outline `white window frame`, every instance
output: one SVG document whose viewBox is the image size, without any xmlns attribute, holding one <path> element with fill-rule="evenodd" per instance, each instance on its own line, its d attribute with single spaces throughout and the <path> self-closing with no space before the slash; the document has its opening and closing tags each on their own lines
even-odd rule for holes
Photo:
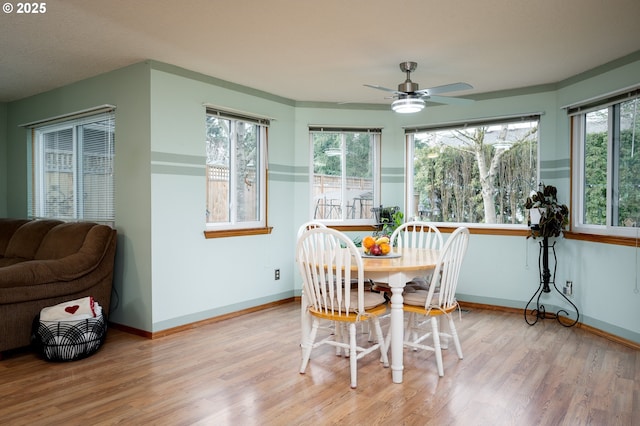
<svg viewBox="0 0 640 426">
<path fill-rule="evenodd" d="M 236 166 L 234 161 L 237 147 L 235 127 L 237 122 L 244 122 L 258 126 L 258 163 L 256 167 L 256 181 L 252 183 L 259 188 L 258 199 L 259 207 L 257 220 L 240 222 L 236 220 L 237 215 L 235 199 L 230 200 L 230 211 L 229 222 L 208 222 L 205 216 L 205 234 L 209 237 L 215 237 L 216 231 L 223 231 L 218 236 L 236 236 L 236 234 L 226 234 L 225 231 L 241 231 L 260 229 L 267 229 L 267 222 L 268 154 L 268 128 L 271 120 L 267 118 L 234 111 L 206 106 L 206 116 L 217 116 L 222 119 L 231 121 L 231 136 L 229 182 L 229 188 L 236 188 L 237 178 L 233 171 Z M 208 175 L 205 189 L 208 191 Z M 206 163 L 204 168 L 208 169 Z"/>
<path fill-rule="evenodd" d="M 32 171 L 33 180 L 30 186 L 29 203 L 29 216 L 33 218 L 44 218 L 68 221 L 79 221 L 84 220 L 107 224 L 111 227 L 115 225 L 115 202 L 113 171 L 115 156 L 115 107 L 110 104 L 23 125 L 32 131 L 31 160 L 29 166 Z M 79 127 L 109 119 L 109 125 L 113 127 L 109 150 L 103 153 L 110 156 L 111 173 L 112 179 L 103 185 L 91 186 L 92 190 L 103 190 L 95 198 L 101 199 L 100 204 L 108 206 L 106 215 L 97 217 L 87 217 L 84 206 L 84 196 L 78 196 L 84 193 L 84 141 L 80 141 L 79 134 Z M 47 199 L 49 192 L 46 182 L 46 156 L 44 142 L 44 136 L 53 132 L 58 132 L 70 128 L 72 132 L 72 152 L 74 161 L 71 165 L 71 172 L 73 176 L 72 194 L 67 195 L 71 206 L 71 214 L 51 215 L 47 213 Z"/>
<path fill-rule="evenodd" d="M 371 207 L 376 207 L 380 205 L 381 183 L 381 127 L 354 127 L 309 125 L 309 192 L 310 196 L 309 213 L 310 220 L 316 220 L 331 226 L 358 226 L 363 225 L 372 226 L 376 225 L 375 215 L 372 212 L 372 219 L 348 218 L 349 209 L 347 205 L 348 201 L 346 183 L 346 159 L 345 152 L 346 146 L 345 142 L 347 133 L 369 133 L 373 138 L 373 151 L 372 202 Z M 331 219 L 315 218 L 316 208 L 316 201 L 314 195 L 314 142 L 313 133 L 323 132 L 336 133 L 341 134 L 341 151 L 340 156 L 342 160 L 341 192 L 342 196 L 341 210 L 341 219 Z"/>
<path fill-rule="evenodd" d="M 621 103 L 640 97 L 640 87 L 634 87 L 595 98 L 576 104 L 565 106 L 567 110 L 571 124 L 572 136 L 572 204 L 571 223 L 572 231 L 579 233 L 619 237 L 638 238 L 640 227 L 612 226 L 613 194 L 614 180 L 617 173 L 615 166 L 617 160 L 614 156 L 614 134 L 619 131 L 618 115 L 614 113 L 614 108 Z M 603 109 L 608 109 L 607 150 L 607 178 L 606 201 L 606 225 L 584 224 L 584 203 L 585 183 L 583 178 L 585 170 L 584 158 L 586 135 L 586 115 L 591 112 L 597 111 Z"/>
</svg>

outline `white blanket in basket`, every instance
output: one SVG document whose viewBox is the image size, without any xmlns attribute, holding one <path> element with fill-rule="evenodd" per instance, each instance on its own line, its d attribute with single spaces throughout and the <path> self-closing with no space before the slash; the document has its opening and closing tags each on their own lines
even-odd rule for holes
<svg viewBox="0 0 640 426">
<path fill-rule="evenodd" d="M 40 321 L 46 322 L 63 321 L 76 321 L 84 319 L 96 317 L 96 306 L 100 306 L 94 301 L 93 297 L 88 296 L 83 298 L 61 303 L 54 306 L 43 308 L 40 314 Z"/>
</svg>

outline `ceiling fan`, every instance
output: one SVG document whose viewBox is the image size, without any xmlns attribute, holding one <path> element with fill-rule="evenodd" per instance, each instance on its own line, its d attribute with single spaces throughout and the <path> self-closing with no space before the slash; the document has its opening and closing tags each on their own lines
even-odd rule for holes
<svg viewBox="0 0 640 426">
<path fill-rule="evenodd" d="M 417 83 L 411 81 L 410 74 L 418 67 L 416 62 L 405 61 L 399 64 L 401 71 L 406 73 L 406 80 L 398 85 L 398 90 L 391 89 L 376 85 L 365 84 L 364 86 L 393 93 L 394 100 L 391 106 L 393 111 L 400 113 L 412 113 L 421 111 L 424 107 L 426 101 L 445 104 L 466 104 L 474 101 L 470 99 L 440 96 L 438 94 L 463 90 L 472 89 L 471 85 L 461 82 L 443 85 L 425 89 L 420 89 Z"/>
</svg>

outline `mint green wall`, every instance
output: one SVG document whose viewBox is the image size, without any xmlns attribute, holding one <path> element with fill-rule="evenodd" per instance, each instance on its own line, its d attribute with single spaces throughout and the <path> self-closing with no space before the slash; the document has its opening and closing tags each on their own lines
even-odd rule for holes
<svg viewBox="0 0 640 426">
<path fill-rule="evenodd" d="M 282 103 L 217 86 L 211 78 L 157 63 L 151 73 L 151 215 L 152 236 L 153 330 L 159 330 L 294 296 L 290 272 L 293 256 L 290 224 L 293 218 L 292 201 L 290 197 L 292 181 L 288 171 L 293 161 L 293 128 L 294 108 Z M 205 239 L 203 233 L 205 222 L 205 109 L 203 102 L 273 118 L 269 131 L 269 165 L 273 170 L 269 184 L 269 225 L 274 227 L 272 234 L 229 238 Z M 281 268 L 282 278 L 274 281 L 274 268 Z"/>
<path fill-rule="evenodd" d="M 8 191 L 8 217 L 27 217 L 27 187 L 28 183 L 27 160 L 27 140 L 29 132 L 19 125 L 106 104 L 116 105 L 116 136 L 115 186 L 116 226 L 119 233 L 114 287 L 120 297 L 113 297 L 111 321 L 146 330 L 151 330 L 151 306 L 152 284 L 150 270 L 151 257 L 150 198 L 150 107 L 149 63 L 140 63 L 135 65 L 79 82 L 62 88 L 10 103 L 8 107 L 8 168 L 12 183 Z"/>
<path fill-rule="evenodd" d="M 7 150 L 7 104 L 0 102 L 0 217 L 7 217 L 7 187 L 8 183 L 7 162 L 8 157 Z"/>
<path fill-rule="evenodd" d="M 109 102 L 117 105 L 116 185 L 117 225 L 120 235 L 116 284 L 122 300 L 112 319 L 116 322 L 148 331 L 156 331 L 300 294 L 299 278 L 293 261 L 295 233 L 299 225 L 310 218 L 308 162 L 309 158 L 308 124 L 382 126 L 382 203 L 404 205 L 404 133 L 402 127 L 526 113 L 542 113 L 540 129 L 541 180 L 559 187 L 560 201 L 569 203 L 570 177 L 569 123 L 562 105 L 639 83 L 640 57 L 636 56 L 556 85 L 483 95 L 470 107 L 430 106 L 419 114 L 404 116 L 391 113 L 387 108 L 353 109 L 324 104 L 298 103 L 159 62 L 149 61 L 7 105 L 8 176 L 15 180 L 6 196 L 9 215 L 26 215 L 26 133 L 16 125 Z M 204 175 L 204 102 L 273 118 L 269 136 L 269 224 L 274 227 L 272 235 L 207 240 L 203 237 L 205 184 Z M 556 281 L 574 280 L 575 300 L 585 323 L 640 343 L 640 322 L 637 292 L 638 251 L 634 248 L 561 239 L 557 246 L 559 264 Z M 538 285 L 538 242 L 521 237 L 472 235 L 459 289 L 461 300 L 522 308 Z M 563 306 L 561 299 L 545 294 L 543 302 L 549 306 Z M 615 309 L 602 307 L 605 296 L 616 295 Z M 281 268 L 281 281 L 273 280 L 274 268 Z"/>
</svg>

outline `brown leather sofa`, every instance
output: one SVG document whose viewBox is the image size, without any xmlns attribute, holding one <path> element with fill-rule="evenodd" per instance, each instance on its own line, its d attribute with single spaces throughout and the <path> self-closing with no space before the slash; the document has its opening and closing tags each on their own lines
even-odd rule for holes
<svg viewBox="0 0 640 426">
<path fill-rule="evenodd" d="M 108 316 L 111 299 L 117 232 L 109 226 L 86 222 L 67 223 L 54 220 L 0 219 L 0 352 L 29 345 L 33 320 L 42 308 L 91 295 L 102 307 L 104 316 Z"/>
</svg>

